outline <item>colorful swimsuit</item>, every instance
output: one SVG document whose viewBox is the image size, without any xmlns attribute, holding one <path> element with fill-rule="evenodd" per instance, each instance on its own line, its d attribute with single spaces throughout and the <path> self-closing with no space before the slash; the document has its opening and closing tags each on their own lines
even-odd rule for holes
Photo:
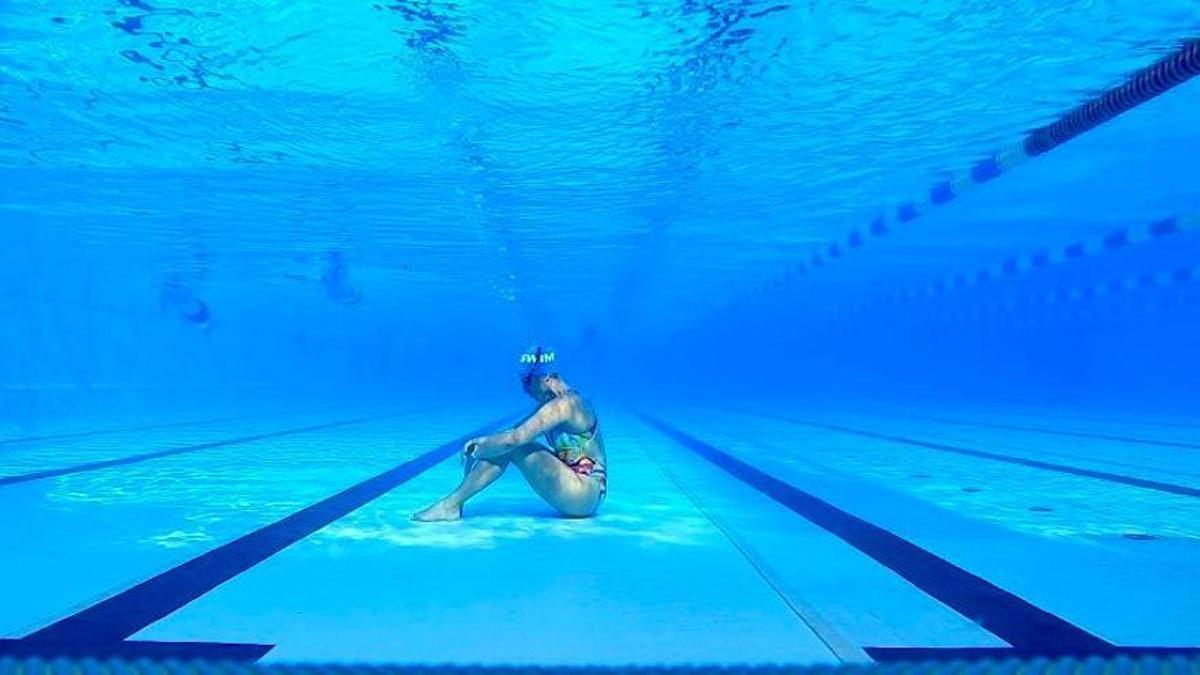
<svg viewBox="0 0 1200 675">
<path fill-rule="evenodd" d="M 555 455 L 578 475 L 590 477 L 597 482 L 600 488 L 600 499 L 605 498 L 607 491 L 607 478 L 605 466 L 596 460 L 596 453 L 590 451 L 598 436 L 598 417 L 589 430 L 581 433 L 561 432 L 554 434 L 550 440 Z"/>
</svg>

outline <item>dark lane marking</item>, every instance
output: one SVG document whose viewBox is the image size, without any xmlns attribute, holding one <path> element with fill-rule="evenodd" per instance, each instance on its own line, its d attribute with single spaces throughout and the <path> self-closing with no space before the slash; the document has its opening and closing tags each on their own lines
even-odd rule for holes
<svg viewBox="0 0 1200 675">
<path fill-rule="evenodd" d="M 79 645 L 32 643 L 18 639 L 0 638 L 0 665 L 8 658 L 37 658 L 49 661 L 62 658 L 113 659 L 132 661 L 143 659 L 156 659 L 254 662 L 266 655 L 276 645 L 268 644 L 208 642 L 129 641 L 115 642 L 103 645 Z"/>
<path fill-rule="evenodd" d="M 732 476 L 842 540 L 902 577 L 924 592 L 1026 654 L 1055 655 L 1103 653 L 1115 649 L 1114 645 L 1048 612 L 915 544 L 776 478 L 702 441 L 653 418 L 639 415 L 650 425 Z"/>
<path fill-rule="evenodd" d="M 1191 449 L 1200 449 L 1200 443 L 1143 438 L 1113 434 L 1044 428 L 1040 427 L 965 420 L 913 414 L 896 414 L 896 416 L 962 426 L 972 426 L 1004 430 L 1032 432 L 1058 436 L 1105 440 L 1136 444 Z"/>
<path fill-rule="evenodd" d="M 114 644 L 121 642 L 286 548 L 383 495 L 454 454 L 466 441 L 495 427 L 513 416 L 504 416 L 462 437 L 449 442 L 257 530 L 209 551 L 109 598 L 14 641 L 0 641 L 0 656 L 11 648 L 48 654 L 64 651 L 75 654 L 92 650 L 99 652 L 111 651 Z"/>
<path fill-rule="evenodd" d="M 1093 470 L 1024 458 L 907 437 L 845 427 L 837 425 L 781 416 L 758 413 L 749 413 L 755 416 L 842 433 L 968 456 L 1100 480 L 1190 497 L 1200 497 L 1200 489 L 1191 487 L 1108 472 Z"/>
<path fill-rule="evenodd" d="M 363 423 L 386 418 L 396 414 L 392 413 L 283 430 L 150 452 L 107 460 L 103 460 L 59 468 L 0 477 L 0 487 L 25 482 L 137 463 L 160 458 L 215 448 L 248 443 L 263 440 Z"/>
<path fill-rule="evenodd" d="M 155 430 L 188 426 L 199 426 L 221 422 L 233 421 L 241 417 L 226 417 L 201 420 L 184 421 L 132 427 L 114 428 L 54 434 L 30 436 L 5 439 L 0 439 L 0 446 L 40 441 L 49 441 L 70 439 L 128 432 Z"/>
<path fill-rule="evenodd" d="M 804 602 L 797 602 L 796 598 L 764 563 L 760 555 L 749 546 L 720 518 L 708 508 L 705 501 L 697 494 L 698 490 L 691 487 L 675 473 L 670 466 L 652 451 L 645 454 L 658 469 L 711 525 L 724 536 L 733 549 L 739 553 L 783 603 L 841 663 L 860 663 L 870 660 L 863 649 L 855 644 Z"/>
<path fill-rule="evenodd" d="M 875 660 L 881 662 L 984 661 L 996 662 L 1028 656 L 1015 649 L 1000 647 L 866 647 L 865 651 Z M 1194 657 L 1200 654 L 1200 648 L 1192 647 L 1166 647 L 1118 646 L 1107 652 L 1088 656 L 1120 656 L 1128 658 L 1180 656 L 1185 657 Z"/>
</svg>

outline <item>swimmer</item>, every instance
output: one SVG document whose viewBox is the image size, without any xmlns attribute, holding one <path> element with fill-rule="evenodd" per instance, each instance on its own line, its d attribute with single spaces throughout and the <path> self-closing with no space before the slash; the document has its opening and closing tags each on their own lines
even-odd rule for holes
<svg viewBox="0 0 1200 675">
<path fill-rule="evenodd" d="M 164 311 L 175 313 L 183 320 L 201 329 L 207 329 L 211 324 L 211 314 L 208 304 L 200 298 L 189 288 L 174 279 L 164 282 L 160 290 L 160 305 Z"/>
<path fill-rule="evenodd" d="M 363 298 L 363 293 L 361 289 L 353 284 L 349 276 L 348 266 L 342 253 L 338 251 L 328 251 L 326 258 L 326 267 L 321 279 L 327 293 L 332 300 L 341 304 L 352 305 L 359 303 Z"/>
<path fill-rule="evenodd" d="M 525 367 L 521 380 L 523 391 L 538 403 L 538 408 L 513 429 L 473 439 L 465 444 L 462 451 L 465 478 L 453 492 L 413 516 L 413 520 L 424 522 L 459 520 L 466 501 L 500 478 L 509 465 L 515 465 L 536 493 L 565 516 L 579 518 L 593 516 L 607 493 L 606 454 L 595 411 L 585 399 L 565 382 L 557 372 L 547 372 L 546 366 L 554 361 L 554 353 L 538 348 L 522 355 L 521 362 Z M 545 436 L 548 446 L 535 441 L 540 436 Z"/>
</svg>

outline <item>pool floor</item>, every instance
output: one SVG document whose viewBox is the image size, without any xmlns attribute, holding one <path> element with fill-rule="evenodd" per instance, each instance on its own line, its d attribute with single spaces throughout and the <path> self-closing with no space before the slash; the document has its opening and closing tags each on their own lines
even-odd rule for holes
<svg viewBox="0 0 1200 675">
<path fill-rule="evenodd" d="M 0 654 L 34 651 L 302 661 L 594 665 L 866 662 L 934 656 L 1131 652 L 1200 646 L 1200 429 L 1183 420 L 1096 419 L 1036 411 L 698 409 L 605 412 L 611 493 L 597 518 L 563 520 L 537 499 L 515 470 L 469 504 L 461 523 L 416 524 L 408 516 L 452 487 L 460 474 L 453 455 L 465 435 L 498 421 L 496 411 L 386 411 L 200 418 L 194 423 L 164 424 L 0 442 L 0 531 L 0 599 Z"/>
</svg>

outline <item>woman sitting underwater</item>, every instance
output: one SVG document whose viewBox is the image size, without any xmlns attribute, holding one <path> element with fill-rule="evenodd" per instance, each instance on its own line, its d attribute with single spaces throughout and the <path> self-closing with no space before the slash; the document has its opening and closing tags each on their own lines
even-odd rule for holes
<svg viewBox="0 0 1200 675">
<path fill-rule="evenodd" d="M 522 355 L 521 362 L 527 366 L 521 378 L 523 390 L 538 402 L 540 407 L 512 430 L 471 439 L 463 447 L 464 479 L 453 492 L 412 517 L 419 522 L 460 520 L 465 502 L 498 479 L 511 463 L 517 467 L 534 490 L 547 502 L 568 517 L 588 517 L 594 514 L 606 495 L 606 454 L 595 411 L 590 404 L 555 372 L 545 372 L 545 365 L 554 361 L 554 353 L 538 349 Z M 534 440 L 544 434 L 549 447 Z"/>
</svg>

